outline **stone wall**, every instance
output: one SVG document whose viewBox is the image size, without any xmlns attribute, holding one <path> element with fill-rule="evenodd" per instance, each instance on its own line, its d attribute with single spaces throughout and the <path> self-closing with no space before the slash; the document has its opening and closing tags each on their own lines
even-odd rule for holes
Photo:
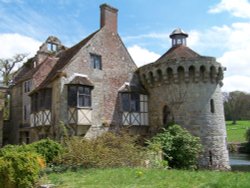
<svg viewBox="0 0 250 188">
<path fill-rule="evenodd" d="M 204 153 L 200 160 L 200 166 L 218 169 L 225 169 L 229 168 L 229 164 L 228 153 L 226 143 L 226 133 L 223 106 L 223 102 L 220 87 L 223 76 L 222 67 L 214 59 L 205 58 L 195 61 L 182 61 L 169 63 L 153 64 L 147 65 L 141 68 L 140 69 L 141 80 L 149 93 L 149 121 L 152 135 L 160 130 L 164 123 L 164 118 L 168 118 L 168 122 L 174 121 L 184 127 L 194 135 L 200 137 L 204 149 Z M 168 109 L 169 113 L 164 112 L 164 108 Z"/>
<path fill-rule="evenodd" d="M 18 144 L 19 142 L 19 129 L 22 124 L 23 112 L 23 100 L 22 102 L 23 94 L 23 90 L 22 83 L 18 83 L 20 84 L 17 84 L 11 88 L 11 93 L 10 112 L 10 118 L 11 124 L 10 133 L 8 137 L 8 140 L 9 144 Z"/>
<path fill-rule="evenodd" d="M 86 137 L 90 137 L 95 136 L 106 130 L 111 126 L 121 124 L 121 118 L 118 95 L 119 88 L 126 82 L 132 79 L 134 73 L 137 68 L 127 51 L 118 34 L 113 32 L 111 32 L 104 27 L 90 40 L 88 44 L 83 47 L 72 59 L 72 60 L 67 66 L 64 71 L 67 76 L 54 81 L 53 86 L 53 115 L 56 125 L 60 121 L 64 121 L 67 125 L 67 84 L 69 82 L 69 78 L 75 73 L 87 75 L 89 80 L 93 83 L 94 87 L 92 91 L 92 124 L 87 133 L 86 132 Z M 100 55 L 102 63 L 102 70 L 92 68 L 91 63 L 90 54 Z M 57 114 L 59 110 L 60 114 Z"/>
</svg>

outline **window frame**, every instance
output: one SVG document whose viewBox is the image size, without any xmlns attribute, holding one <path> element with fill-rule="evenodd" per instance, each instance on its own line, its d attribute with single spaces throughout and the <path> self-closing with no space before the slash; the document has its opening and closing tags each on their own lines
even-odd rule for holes
<svg viewBox="0 0 250 188">
<path fill-rule="evenodd" d="M 97 55 L 97 54 L 90 53 L 90 58 L 91 66 L 93 69 L 102 70 L 102 59 L 101 55 Z"/>
<path fill-rule="evenodd" d="M 23 108 L 23 121 L 26 122 L 27 122 L 28 118 L 28 113 L 27 112 L 28 108 L 27 110 L 27 105 L 24 105 Z"/>
<path fill-rule="evenodd" d="M 31 100 L 31 113 L 34 113 L 38 111 L 38 93 L 34 93 L 33 95 L 32 93 Z"/>
<path fill-rule="evenodd" d="M 140 97 L 140 93 L 132 92 L 125 92 L 121 93 L 121 111 L 124 112 L 131 112 L 139 113 L 141 112 L 140 101 L 141 103 Z M 127 102 L 124 100 L 125 98 L 124 99 L 125 95 L 128 101 Z"/>
<path fill-rule="evenodd" d="M 47 50 L 50 52 L 57 52 L 58 46 L 57 44 L 50 42 L 48 42 L 47 45 Z"/>
<path fill-rule="evenodd" d="M 91 86 L 83 85 L 79 85 L 71 84 L 73 85 L 68 85 L 68 98 L 67 96 L 68 107 L 85 108 L 91 108 L 92 106 L 92 88 Z M 74 88 L 75 86 L 75 91 L 74 93 L 70 93 L 71 88 Z M 82 92 L 79 90 L 82 89 Z"/>
<path fill-rule="evenodd" d="M 31 80 L 26 80 L 28 81 L 24 81 L 24 86 L 23 84 L 24 89 L 24 93 L 27 93 L 31 91 Z"/>
<path fill-rule="evenodd" d="M 215 106 L 214 99 L 210 99 L 210 111 L 213 115 L 215 112 Z"/>
<path fill-rule="evenodd" d="M 34 113 L 43 110 L 51 110 L 52 104 L 52 89 L 50 88 L 45 88 L 47 89 L 43 89 L 36 93 L 32 94 L 31 99 L 31 113 Z"/>
</svg>

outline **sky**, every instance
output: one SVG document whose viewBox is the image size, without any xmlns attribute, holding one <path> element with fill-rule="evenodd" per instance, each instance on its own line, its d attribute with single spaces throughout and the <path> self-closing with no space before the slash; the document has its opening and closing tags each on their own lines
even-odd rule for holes
<svg viewBox="0 0 250 188">
<path fill-rule="evenodd" d="M 216 57 L 218 62 L 228 69 L 224 74 L 224 85 L 221 90 L 228 92 L 237 90 L 250 92 L 250 71 L 248 67 L 250 63 L 250 0 L 211 0 L 207 1 L 195 0 L 177 0 L 173 1 L 161 0 L 68 0 L 0 0 L 0 58 L 10 58 L 19 53 L 25 53 L 32 57 L 36 52 L 41 44 L 51 35 L 59 38 L 64 45 L 70 47 L 77 43 L 93 32 L 99 29 L 100 25 L 100 5 L 106 3 L 118 9 L 118 32 L 135 62 L 139 66 L 153 62 L 166 52 L 171 46 L 171 41 L 169 35 L 175 28 L 181 28 L 189 35 L 186 45 L 201 55 Z"/>
</svg>

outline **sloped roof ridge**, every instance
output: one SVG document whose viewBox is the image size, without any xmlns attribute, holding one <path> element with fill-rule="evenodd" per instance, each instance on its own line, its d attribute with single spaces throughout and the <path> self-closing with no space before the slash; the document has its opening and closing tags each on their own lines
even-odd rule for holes
<svg viewBox="0 0 250 188">
<path fill-rule="evenodd" d="M 46 78 L 35 90 L 37 90 L 46 86 L 55 75 L 66 66 L 69 62 L 80 49 L 87 44 L 90 39 L 92 39 L 93 36 L 101 30 L 97 30 L 97 31 L 91 34 L 75 45 L 70 48 L 69 48 L 60 54 L 59 59 L 56 64 L 50 72 Z"/>
</svg>

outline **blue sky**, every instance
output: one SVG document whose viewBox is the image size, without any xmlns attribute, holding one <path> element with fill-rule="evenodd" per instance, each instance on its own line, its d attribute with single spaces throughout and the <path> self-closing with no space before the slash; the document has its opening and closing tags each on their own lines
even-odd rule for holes
<svg viewBox="0 0 250 188">
<path fill-rule="evenodd" d="M 0 0 L 0 43 L 5 45 L 0 46 L 0 58 L 5 58 L 10 57 L 18 53 L 29 53 L 31 57 L 38 49 L 39 45 L 51 35 L 57 36 L 66 46 L 70 47 L 84 38 L 99 28 L 99 4 L 106 3 L 119 9 L 118 16 L 118 29 L 119 33 L 137 65 L 140 66 L 146 63 L 152 62 L 169 49 L 170 45 L 169 35 L 175 28 L 180 27 L 189 34 L 188 45 L 197 52 L 203 55 L 215 56 L 227 69 L 225 76 L 223 90 L 227 91 L 238 90 L 242 90 L 250 92 L 250 74 L 248 70 L 248 63 L 250 63 L 250 25 L 250 2 L 247 0 L 211 0 L 207 1 L 195 0 L 177 0 L 173 1 L 157 0 L 79 0 Z"/>
</svg>

